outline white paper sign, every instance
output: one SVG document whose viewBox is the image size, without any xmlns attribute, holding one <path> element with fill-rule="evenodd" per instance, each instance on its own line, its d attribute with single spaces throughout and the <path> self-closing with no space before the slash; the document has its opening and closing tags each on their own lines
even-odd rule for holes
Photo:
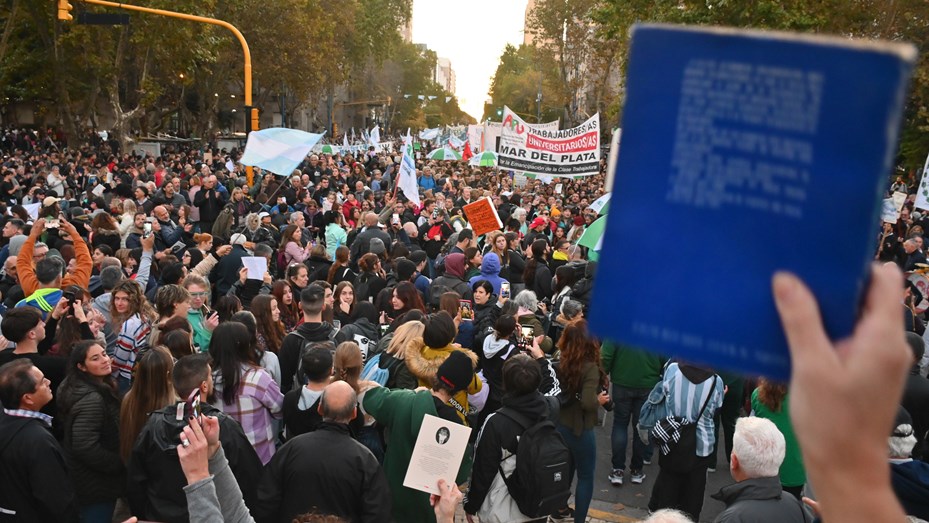
<svg viewBox="0 0 929 523">
<path fill-rule="evenodd" d="M 243 257 L 242 260 L 243 265 L 247 270 L 247 279 L 259 280 L 263 280 L 265 275 L 267 272 L 267 259 L 263 257 Z"/>
<path fill-rule="evenodd" d="M 105 190 L 105 186 L 101 185 L 96 185 L 92 191 L 92 193 L 99 197 L 103 195 Z"/>
<path fill-rule="evenodd" d="M 438 495 L 438 479 L 444 479 L 449 484 L 454 484 L 472 428 L 427 414 L 424 418 L 412 453 L 403 485 L 413 489 Z"/>
<path fill-rule="evenodd" d="M 33 220 L 37 220 L 39 211 L 41 207 L 41 203 L 36 203 L 32 204 L 27 204 L 23 206 L 26 210 L 29 215 Z"/>
</svg>

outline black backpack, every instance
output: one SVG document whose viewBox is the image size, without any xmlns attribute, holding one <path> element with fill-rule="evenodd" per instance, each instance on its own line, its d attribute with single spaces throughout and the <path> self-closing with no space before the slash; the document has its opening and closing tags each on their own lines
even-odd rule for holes
<svg viewBox="0 0 929 523">
<path fill-rule="evenodd" d="M 294 373 L 293 380 L 292 390 L 298 390 L 306 384 L 307 380 L 304 375 L 302 368 L 302 358 L 310 348 L 320 347 L 329 349 L 334 355 L 336 348 L 335 339 L 339 331 L 338 329 L 332 328 L 327 340 L 323 341 L 314 341 L 308 340 L 296 331 L 290 332 L 302 340 L 302 345 L 298 357 L 296 369 Z"/>
<path fill-rule="evenodd" d="M 571 484 L 573 477 L 573 465 L 571 453 L 557 429 L 550 416 L 534 424 L 524 415 L 508 407 L 503 407 L 496 412 L 514 421 L 524 430 L 518 440 L 515 469 L 508 478 L 504 474 L 501 466 L 497 466 L 507 486 L 508 492 L 524 515 L 533 518 L 541 518 L 552 514 L 566 506 L 571 493 Z M 550 410 L 557 411 L 557 406 L 550 405 Z M 551 403 L 555 399 L 546 397 L 546 402 Z"/>
</svg>

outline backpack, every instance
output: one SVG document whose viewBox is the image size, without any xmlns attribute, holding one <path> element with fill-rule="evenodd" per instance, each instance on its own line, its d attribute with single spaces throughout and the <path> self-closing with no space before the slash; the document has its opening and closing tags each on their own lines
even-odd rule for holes
<svg viewBox="0 0 929 523">
<path fill-rule="evenodd" d="M 509 493 L 523 514 L 532 518 L 540 518 L 553 514 L 566 505 L 571 494 L 571 484 L 573 473 L 573 465 L 571 453 L 564 440 L 549 416 L 534 424 L 524 415 L 508 407 L 503 407 L 496 412 L 516 422 L 523 430 L 518 442 L 514 472 L 508 478 L 499 464 L 500 473 L 506 484 Z M 548 403 L 554 402 L 554 398 L 545 398 Z"/>
<path fill-rule="evenodd" d="M 382 386 L 386 385 L 390 376 L 390 372 L 389 368 L 381 368 L 379 367 L 381 352 L 368 359 L 365 364 L 361 374 L 361 379 L 376 382 Z"/>
<path fill-rule="evenodd" d="M 298 356 L 297 365 L 293 378 L 292 390 L 298 390 L 307 383 L 302 368 L 302 359 L 306 352 L 312 348 L 320 347 L 329 349 L 333 354 L 336 350 L 335 339 L 339 331 L 333 327 L 329 334 L 329 338 L 325 341 L 310 341 L 294 330 L 292 334 L 303 340 L 303 342 Z"/>
<path fill-rule="evenodd" d="M 287 265 L 285 251 L 282 249 L 278 249 L 276 257 L 276 267 L 275 274 L 276 278 L 283 279 L 286 275 L 286 271 Z"/>
</svg>

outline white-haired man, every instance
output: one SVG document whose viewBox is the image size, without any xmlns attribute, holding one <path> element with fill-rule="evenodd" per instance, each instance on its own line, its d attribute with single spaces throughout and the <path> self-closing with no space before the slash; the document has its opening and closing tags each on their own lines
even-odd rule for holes
<svg viewBox="0 0 929 523">
<path fill-rule="evenodd" d="M 803 523 L 812 522 L 813 518 L 796 498 L 782 490 L 778 472 L 785 455 L 786 445 L 784 436 L 770 420 L 756 417 L 748 417 L 737 420 L 734 434 L 730 465 L 731 474 L 736 483 L 723 488 L 712 497 L 725 503 L 727 507 L 714 521 L 718 523 L 748 522 L 759 523 Z"/>
<path fill-rule="evenodd" d="M 904 408 L 900 406 L 893 430 L 888 440 L 891 469 L 891 481 L 894 492 L 907 514 L 924 520 L 929 517 L 929 463 L 911 458 L 912 451 L 917 442 L 914 432 L 914 426 L 911 416 Z"/>
</svg>

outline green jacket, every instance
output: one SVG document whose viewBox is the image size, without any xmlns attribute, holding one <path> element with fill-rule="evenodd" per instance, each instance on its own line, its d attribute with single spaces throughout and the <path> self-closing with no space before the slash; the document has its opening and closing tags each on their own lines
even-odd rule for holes
<svg viewBox="0 0 929 523">
<path fill-rule="evenodd" d="M 601 348 L 601 358 L 604 371 L 609 374 L 612 383 L 619 386 L 631 388 L 651 389 L 661 378 L 662 371 L 667 358 L 641 350 L 605 341 Z"/>
<path fill-rule="evenodd" d="M 790 487 L 802 486 L 807 482 L 801 452 L 790 419 L 788 406 L 789 402 L 789 393 L 784 396 L 779 412 L 774 412 L 758 400 L 759 389 L 754 389 L 751 398 L 751 404 L 753 415 L 770 420 L 784 436 L 786 446 L 784 459 L 779 470 L 780 481 L 783 486 Z"/>
<path fill-rule="evenodd" d="M 205 319 L 206 319 L 200 311 L 192 309 L 190 309 L 187 314 L 187 318 L 193 330 L 193 344 L 198 347 L 200 352 L 208 352 L 211 339 L 212 332 L 206 329 L 204 325 Z"/>
<path fill-rule="evenodd" d="M 402 486 L 418 434 L 425 415 L 437 415 L 432 395 L 429 391 L 415 392 L 411 390 L 399 389 L 392 390 L 381 387 L 377 387 L 364 392 L 361 401 L 363 410 L 377 420 L 378 424 L 385 426 L 387 445 L 383 466 L 391 491 L 393 521 L 415 523 L 423 522 L 432 523 L 436 521 L 433 509 L 429 503 L 429 494 Z M 456 480 L 459 484 L 466 480 L 470 471 L 466 452 Z"/>
</svg>

